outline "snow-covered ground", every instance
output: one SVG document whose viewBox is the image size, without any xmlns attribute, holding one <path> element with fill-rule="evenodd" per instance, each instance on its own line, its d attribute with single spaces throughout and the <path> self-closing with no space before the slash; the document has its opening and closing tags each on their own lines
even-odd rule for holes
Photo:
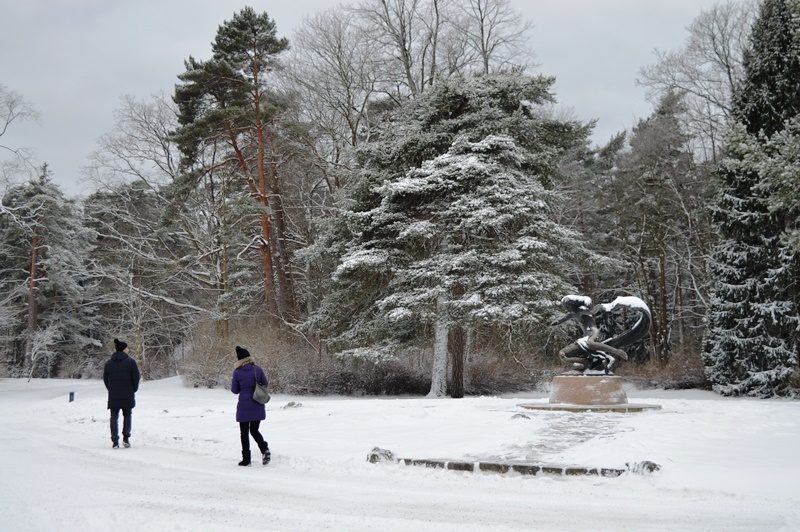
<svg viewBox="0 0 800 532">
<path fill-rule="evenodd" d="M 386 531 L 465 530 L 671 530 L 800 530 L 800 401 L 725 399 L 706 392 L 629 391 L 630 401 L 660 403 L 664 410 L 628 414 L 528 411 L 516 406 L 521 402 L 546 401 L 543 395 L 433 400 L 417 398 L 318 398 L 273 395 L 263 432 L 273 450 L 271 465 L 239 468 L 238 427 L 234 420 L 235 396 L 228 391 L 184 388 L 177 378 L 143 383 L 137 396 L 131 449 L 111 450 L 103 384 L 98 381 L 32 381 L 0 379 L 0 531 L 106 530 L 375 530 Z M 629 461 L 650 460 L 663 465 L 661 472 L 646 476 L 627 474 L 617 478 L 532 476 L 457 472 L 365 462 L 372 446 L 388 448 L 401 457 L 528 460 L 549 464 L 622 467 Z M 291 401 L 303 403 L 299 408 L 281 408 Z M 76 402 L 68 403 L 69 391 L 76 392 Z"/>
</svg>

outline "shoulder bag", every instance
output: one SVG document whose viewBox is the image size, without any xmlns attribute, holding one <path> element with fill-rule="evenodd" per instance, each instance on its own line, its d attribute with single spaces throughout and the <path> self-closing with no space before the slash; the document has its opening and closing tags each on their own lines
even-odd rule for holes
<svg viewBox="0 0 800 532">
<path fill-rule="evenodd" d="M 253 365 L 254 369 L 255 388 L 253 395 L 253 400 L 261 404 L 265 404 L 269 402 L 271 398 L 269 393 L 267 385 L 259 382 L 255 365 Z"/>
</svg>

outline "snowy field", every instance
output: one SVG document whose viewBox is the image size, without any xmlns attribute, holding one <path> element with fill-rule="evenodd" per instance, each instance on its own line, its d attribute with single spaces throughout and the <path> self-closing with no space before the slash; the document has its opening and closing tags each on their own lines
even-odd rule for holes
<svg viewBox="0 0 800 532">
<path fill-rule="evenodd" d="M 104 390 L 101 381 L 32 381 L 0 379 L 0 531 L 166 530 L 376 530 L 385 531 L 620 530 L 699 530 L 703 531 L 800 530 L 800 401 L 725 399 L 706 392 L 629 391 L 631 401 L 660 403 L 664 410 L 632 414 L 582 414 L 523 410 L 516 405 L 524 401 L 547 401 L 543 395 L 434 400 L 415 398 L 322 398 L 273 396 L 263 432 L 272 447 L 273 461 L 269 466 L 237 467 L 240 457 L 234 395 L 225 390 L 185 389 L 177 378 L 142 383 L 134 412 L 132 449 L 111 450 Z M 457 472 L 365 462 L 366 455 L 374 445 L 390 449 L 400 457 L 529 460 L 545 464 L 621 467 L 627 462 L 649 460 L 662 464 L 662 471 L 648 476 L 626 474 L 617 478 L 533 476 Z M 302 403 L 299 408 L 283 408 L 290 400 Z M 76 402 L 68 403 L 69 391 L 76 392 Z M 512 417 L 523 411 L 530 419 Z"/>
</svg>

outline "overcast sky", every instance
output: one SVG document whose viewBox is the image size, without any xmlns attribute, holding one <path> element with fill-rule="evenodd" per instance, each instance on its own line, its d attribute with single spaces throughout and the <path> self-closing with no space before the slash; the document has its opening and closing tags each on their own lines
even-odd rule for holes
<svg viewBox="0 0 800 532">
<path fill-rule="evenodd" d="M 36 162 L 48 162 L 56 180 L 69 195 L 84 195 L 90 190 L 80 179 L 88 156 L 95 148 L 97 139 L 112 128 L 113 114 L 124 94 L 144 98 L 162 91 L 171 94 L 186 57 L 208 58 L 217 26 L 247 4 L 267 13 L 277 22 L 279 35 L 290 37 L 304 16 L 340 3 L 334 0 L 251 0 L 247 2 L 221 0 L 0 0 L 0 83 L 24 96 L 42 115 L 36 123 L 16 124 L 3 138 L 3 144 L 34 149 Z M 643 89 L 635 84 L 639 68 L 653 62 L 653 49 L 675 49 L 685 40 L 685 28 L 700 11 L 718 2 L 714 0 L 511 0 L 515 8 L 534 23 L 531 44 L 542 72 L 556 76 L 557 99 L 562 106 L 572 108 L 580 120 L 599 119 L 594 136 L 595 143 L 604 143 L 614 132 L 626 129 L 651 111 Z"/>
</svg>

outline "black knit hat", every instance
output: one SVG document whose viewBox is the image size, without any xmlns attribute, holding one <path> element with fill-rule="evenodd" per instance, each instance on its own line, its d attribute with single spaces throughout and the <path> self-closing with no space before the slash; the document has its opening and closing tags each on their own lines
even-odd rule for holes
<svg viewBox="0 0 800 532">
<path fill-rule="evenodd" d="M 235 350 L 236 352 L 237 360 L 241 360 L 250 356 L 250 354 L 248 350 L 242 347 L 238 346 L 236 346 Z"/>
<path fill-rule="evenodd" d="M 122 352 L 129 346 L 123 341 L 121 341 L 115 338 L 114 340 L 115 350 L 118 352 Z"/>
</svg>

